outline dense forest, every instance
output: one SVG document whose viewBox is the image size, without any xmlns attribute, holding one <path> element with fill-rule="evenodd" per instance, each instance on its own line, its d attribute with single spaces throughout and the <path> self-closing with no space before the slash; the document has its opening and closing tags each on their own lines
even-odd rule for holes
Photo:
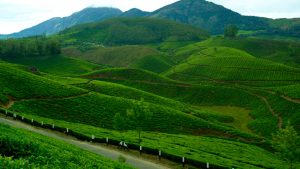
<svg viewBox="0 0 300 169">
<path fill-rule="evenodd" d="M 51 55 L 56 55 L 61 53 L 61 46 L 59 41 L 55 39 L 51 39 L 44 37 L 34 37 L 36 38 L 16 39 L 0 40 L 0 58 L 5 58 L 3 59 L 11 58 L 32 57 L 44 56 Z"/>
</svg>

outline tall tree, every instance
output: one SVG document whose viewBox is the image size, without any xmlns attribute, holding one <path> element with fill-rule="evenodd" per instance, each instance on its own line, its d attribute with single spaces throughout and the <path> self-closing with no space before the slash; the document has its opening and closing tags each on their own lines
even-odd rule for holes
<svg viewBox="0 0 300 169">
<path fill-rule="evenodd" d="M 224 32 L 224 36 L 228 38 L 235 38 L 237 35 L 238 31 L 238 27 L 234 25 L 230 25 L 226 27 Z"/>
<path fill-rule="evenodd" d="M 127 110 L 127 116 L 129 120 L 135 124 L 135 126 L 138 132 L 139 138 L 139 144 L 141 141 L 141 133 L 144 128 L 144 125 L 145 121 L 151 120 L 153 113 L 150 111 L 149 106 L 149 105 L 145 103 L 143 98 L 142 97 L 141 101 L 136 101 L 136 104 L 133 105 L 132 109 Z"/>
<path fill-rule="evenodd" d="M 293 127 L 289 124 L 283 129 L 280 129 L 277 133 L 273 134 L 272 138 L 272 142 L 271 142 L 273 147 L 278 153 L 281 157 L 290 162 L 290 169 L 294 168 L 293 167 L 293 162 L 297 160 L 299 160 L 300 154 L 300 138 L 298 134 Z"/>
</svg>

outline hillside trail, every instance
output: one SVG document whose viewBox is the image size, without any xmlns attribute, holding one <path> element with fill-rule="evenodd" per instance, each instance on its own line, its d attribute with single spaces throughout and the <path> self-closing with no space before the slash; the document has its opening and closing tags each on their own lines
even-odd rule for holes
<svg viewBox="0 0 300 169">
<path fill-rule="evenodd" d="M 290 97 L 283 95 L 281 95 L 281 99 L 282 98 L 288 101 L 295 103 L 300 104 L 300 99 L 294 99 Z"/>
<path fill-rule="evenodd" d="M 27 130 L 36 133 L 49 137 L 66 142 L 80 148 L 85 150 L 105 157 L 114 160 L 118 160 L 119 157 L 122 156 L 126 158 L 126 163 L 136 168 L 145 169 L 169 169 L 174 167 L 167 166 L 170 164 L 163 164 L 157 160 L 147 159 L 138 155 L 126 153 L 119 150 L 116 150 L 103 145 L 89 142 L 80 141 L 73 137 L 69 136 L 67 136 L 61 133 L 35 127 L 10 119 L 5 118 L 1 116 L 0 117 L 0 123 L 5 124 L 10 126 Z"/>
<path fill-rule="evenodd" d="M 3 105 L 3 108 L 8 109 L 12 107 L 16 102 L 27 101 L 45 100 L 51 100 L 55 99 L 53 100 L 67 99 L 71 99 L 81 97 L 87 95 L 91 93 L 91 91 L 87 91 L 89 92 L 85 92 L 80 94 L 73 95 L 62 97 L 38 97 L 34 98 L 22 99 L 15 99 L 11 97 L 9 97 L 9 102 L 7 104 Z"/>
<path fill-rule="evenodd" d="M 276 113 L 268 101 L 265 97 L 254 93 L 248 91 L 248 93 L 255 96 L 259 98 L 266 104 L 268 109 L 272 114 L 272 115 L 276 117 L 278 121 L 277 123 L 278 129 L 281 129 L 283 125 L 283 121 L 282 118 L 279 113 Z"/>
<path fill-rule="evenodd" d="M 182 87 L 193 87 L 193 85 L 185 83 L 165 83 L 155 82 L 144 80 L 131 80 L 123 78 L 114 77 L 112 78 L 102 77 L 98 75 L 93 75 L 95 76 L 87 76 L 82 78 L 90 78 L 94 79 L 89 81 L 96 81 L 95 79 L 99 78 L 113 80 L 120 80 L 130 82 L 142 83 L 146 84 L 157 85 L 169 86 Z M 80 83 L 83 84 L 89 84 L 90 82 L 88 83 Z M 75 85 L 79 85 L 77 84 L 72 84 Z"/>
</svg>

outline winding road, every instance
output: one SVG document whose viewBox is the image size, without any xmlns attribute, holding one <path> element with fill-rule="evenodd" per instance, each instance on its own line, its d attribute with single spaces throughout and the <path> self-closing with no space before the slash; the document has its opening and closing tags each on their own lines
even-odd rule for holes
<svg viewBox="0 0 300 169">
<path fill-rule="evenodd" d="M 78 147 L 80 148 L 94 153 L 111 159 L 113 160 L 117 160 L 120 155 L 126 158 L 126 163 L 136 168 L 145 169 L 166 169 L 171 168 L 163 164 L 161 164 L 157 161 L 153 161 L 142 158 L 137 155 L 133 155 L 118 151 L 99 144 L 87 142 L 80 141 L 70 136 L 67 136 L 61 133 L 39 128 L 33 127 L 29 125 L 10 119 L 4 118 L 4 117 L 0 115 L 0 123 L 8 125 L 13 127 L 20 128 L 36 133 L 49 137 L 59 140 L 61 140 Z"/>
</svg>

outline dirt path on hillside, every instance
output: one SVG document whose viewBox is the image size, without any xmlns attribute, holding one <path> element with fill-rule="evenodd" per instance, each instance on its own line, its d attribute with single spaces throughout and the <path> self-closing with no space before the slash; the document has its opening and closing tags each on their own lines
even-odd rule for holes
<svg viewBox="0 0 300 169">
<path fill-rule="evenodd" d="M 279 113 L 276 113 L 268 101 L 265 97 L 254 93 L 248 92 L 248 93 L 260 98 L 267 106 L 267 107 L 272 114 L 274 116 L 278 119 L 278 123 L 277 124 L 279 125 L 277 125 L 279 129 L 281 129 L 283 124 L 283 122 L 282 118 Z"/>
<path fill-rule="evenodd" d="M 13 127 L 20 128 L 33 132 L 46 136 L 56 139 L 61 140 L 78 147 L 80 148 L 94 153 L 111 159 L 113 160 L 117 160 L 120 155 L 121 155 L 126 158 L 126 163 L 134 167 L 142 169 L 168 169 L 172 167 L 170 167 L 159 163 L 159 161 L 154 161 L 148 160 L 138 156 L 139 155 L 128 154 L 124 152 L 112 149 L 112 148 L 98 144 L 80 141 L 75 138 L 68 136 L 65 135 L 61 133 L 50 131 L 51 130 L 42 129 L 30 126 L 20 122 L 4 118 L 0 116 L 0 123 L 8 125 Z"/>
<path fill-rule="evenodd" d="M 44 100 L 54 100 L 71 99 L 81 97 L 87 95 L 91 93 L 91 91 L 87 92 L 86 92 L 79 94 L 69 96 L 61 97 L 38 97 L 34 98 L 22 99 L 18 99 L 18 100 L 11 97 L 9 97 L 9 102 L 6 104 L 2 106 L 6 109 L 7 109 L 11 108 L 16 102 L 27 101 Z"/>
<path fill-rule="evenodd" d="M 281 94 L 281 98 L 282 98 L 288 101 L 295 103 L 300 104 L 300 99 L 294 99 L 290 97 L 282 95 Z"/>
</svg>

